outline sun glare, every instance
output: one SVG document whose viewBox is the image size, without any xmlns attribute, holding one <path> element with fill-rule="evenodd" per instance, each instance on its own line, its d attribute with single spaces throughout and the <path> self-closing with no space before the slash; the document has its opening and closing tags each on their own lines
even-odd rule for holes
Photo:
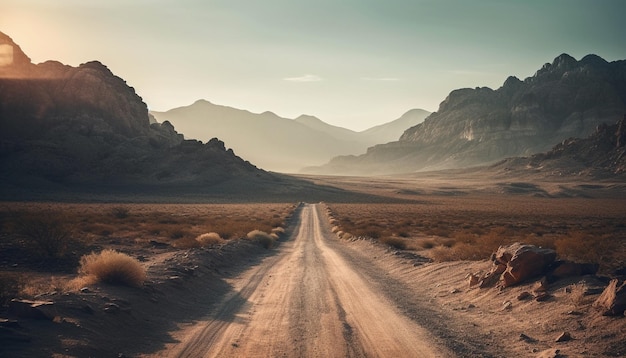
<svg viewBox="0 0 626 358">
<path fill-rule="evenodd" d="M 4 44 L 0 45 L 0 66 L 7 66 L 12 64 L 13 62 L 13 46 L 7 44 Z"/>
</svg>

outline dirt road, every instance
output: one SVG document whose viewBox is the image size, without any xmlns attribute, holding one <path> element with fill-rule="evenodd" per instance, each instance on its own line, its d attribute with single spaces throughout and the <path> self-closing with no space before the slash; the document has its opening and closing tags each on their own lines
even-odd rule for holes
<svg viewBox="0 0 626 358">
<path fill-rule="evenodd" d="M 163 356 L 178 357 L 435 357 L 450 356 L 444 348 L 434 346 L 428 332 L 400 313 L 380 290 L 379 286 L 369 281 L 355 269 L 342 251 L 341 243 L 331 235 L 326 218 L 321 218 L 320 209 L 318 205 L 305 205 L 301 210 L 298 224 L 291 238 L 281 245 L 279 254 L 268 258 L 262 263 L 229 282 L 233 287 L 233 292 L 226 297 L 200 322 L 182 331 L 179 337 L 180 343 L 169 348 Z"/>
</svg>

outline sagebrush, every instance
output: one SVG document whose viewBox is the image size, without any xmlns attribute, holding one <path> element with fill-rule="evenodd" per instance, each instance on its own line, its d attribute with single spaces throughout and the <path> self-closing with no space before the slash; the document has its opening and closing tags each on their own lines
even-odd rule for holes
<svg viewBox="0 0 626 358">
<path fill-rule="evenodd" d="M 132 286 L 140 286 L 146 280 L 146 273 L 145 269 L 138 260 L 126 254 L 109 249 L 106 249 L 98 253 L 92 253 L 81 258 L 80 262 L 79 275 L 87 277 L 93 277 L 97 281 L 110 284 Z"/>
</svg>

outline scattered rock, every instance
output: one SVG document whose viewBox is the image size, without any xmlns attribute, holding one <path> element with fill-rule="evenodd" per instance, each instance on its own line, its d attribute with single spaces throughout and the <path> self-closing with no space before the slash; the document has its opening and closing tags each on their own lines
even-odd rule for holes
<svg viewBox="0 0 626 358">
<path fill-rule="evenodd" d="M 21 327 L 20 326 L 18 322 L 18 321 L 4 318 L 0 318 L 0 327 L 15 328 Z"/>
<path fill-rule="evenodd" d="M 491 270 L 484 275 L 480 280 L 479 285 L 480 288 L 490 287 L 496 284 L 500 278 L 502 273 L 506 270 L 506 265 L 497 263 L 495 263 Z"/>
<path fill-rule="evenodd" d="M 117 313 L 121 310 L 119 305 L 109 302 L 110 303 L 105 303 L 104 306 L 103 311 L 107 313 Z"/>
<path fill-rule="evenodd" d="M 511 310 L 512 308 L 512 302 L 510 301 L 505 301 L 503 304 L 502 310 Z"/>
<path fill-rule="evenodd" d="M 625 315 L 626 307 L 626 281 L 622 282 L 620 286 L 618 279 L 613 279 L 598 298 L 593 304 L 593 307 L 602 312 L 602 315 L 609 316 Z"/>
<path fill-rule="evenodd" d="M 578 311 L 570 310 L 572 311 L 568 311 L 567 314 L 570 315 L 574 315 L 578 316 L 583 315 L 583 313 Z"/>
<path fill-rule="evenodd" d="M 543 279 L 535 283 L 534 287 L 533 288 L 533 292 L 534 292 L 536 296 L 537 294 L 547 292 L 548 288 L 548 282 L 546 278 L 543 278 Z"/>
<path fill-rule="evenodd" d="M 528 343 L 533 343 L 537 342 L 537 340 L 523 333 L 521 333 L 520 336 L 520 340 L 524 341 Z"/>
<path fill-rule="evenodd" d="M 526 291 L 522 291 L 517 297 L 517 300 L 521 300 L 520 301 L 529 299 L 533 297 L 533 296 L 530 292 Z"/>
<path fill-rule="evenodd" d="M 470 288 L 471 288 L 479 284 L 480 282 L 480 278 L 479 276 L 474 274 L 470 274 L 468 278 L 468 283 Z"/>
<path fill-rule="evenodd" d="M 535 297 L 535 301 L 539 302 L 543 302 L 549 300 L 553 296 L 545 292 L 540 292 L 542 293 L 538 293 Z"/>
<path fill-rule="evenodd" d="M 26 300 L 12 299 L 9 304 L 9 313 L 18 317 L 25 318 L 52 320 L 56 317 L 56 313 L 53 302 L 47 301 L 34 301 Z"/>
<path fill-rule="evenodd" d="M 89 287 L 84 287 L 80 289 L 80 292 L 83 293 L 90 293 L 92 292 Z"/>
<path fill-rule="evenodd" d="M 572 340 L 572 337 L 570 333 L 568 332 L 563 332 L 556 338 L 555 342 L 564 342 Z"/>
</svg>

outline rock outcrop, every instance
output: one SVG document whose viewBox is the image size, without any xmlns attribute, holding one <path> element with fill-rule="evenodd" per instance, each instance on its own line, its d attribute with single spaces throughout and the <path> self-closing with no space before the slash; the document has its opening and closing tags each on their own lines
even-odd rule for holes
<svg viewBox="0 0 626 358">
<path fill-rule="evenodd" d="M 475 276 L 473 280 L 470 280 L 470 286 L 477 285 L 482 288 L 492 286 L 497 283 L 501 287 L 509 287 L 546 273 L 551 264 L 556 260 L 556 254 L 555 250 L 542 248 L 533 245 L 529 245 L 518 243 L 514 243 L 507 246 L 500 246 L 491 258 L 493 263 L 492 269 L 481 277 Z"/>
<path fill-rule="evenodd" d="M 492 168 L 503 171 L 516 173 L 514 171 L 536 172 L 554 176 L 573 175 L 578 176 L 582 175 L 600 178 L 626 175 L 626 114 L 623 119 L 611 125 L 603 124 L 598 125 L 593 133 L 588 138 L 569 138 L 556 145 L 548 152 L 536 154 L 530 157 L 510 158 L 495 164 Z"/>
<path fill-rule="evenodd" d="M 618 279 L 613 279 L 598 298 L 593 304 L 593 307 L 600 311 L 603 315 L 612 316 L 624 315 L 626 310 L 626 281 L 620 283 Z"/>
<path fill-rule="evenodd" d="M 546 64 L 533 76 L 522 81 L 510 76 L 499 89 L 482 88 L 454 90 L 441 104 L 438 111 L 431 114 L 424 122 L 405 131 L 399 141 L 369 148 L 365 155 L 336 157 L 317 171 L 350 174 L 385 174 L 437 169 L 455 168 L 489 164 L 508 157 L 525 156 L 546 151 L 556 144 L 570 137 L 587 137 L 600 125 L 617 122 L 626 112 L 626 61 L 608 62 L 595 55 L 589 55 L 578 61 L 563 53 L 550 64 Z"/>
</svg>

